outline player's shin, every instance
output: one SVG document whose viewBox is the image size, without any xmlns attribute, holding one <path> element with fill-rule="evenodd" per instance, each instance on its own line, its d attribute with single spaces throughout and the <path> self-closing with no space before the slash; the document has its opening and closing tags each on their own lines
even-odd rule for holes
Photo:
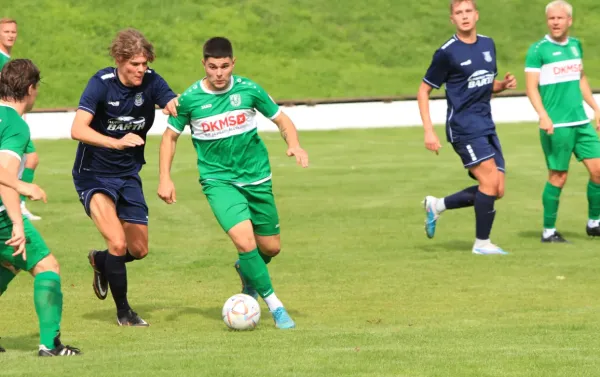
<svg viewBox="0 0 600 377">
<path fill-rule="evenodd" d="M 588 227 L 592 228 L 600 226 L 600 184 L 594 182 L 590 180 L 587 187 L 588 209 Z"/>
<path fill-rule="evenodd" d="M 476 193 L 478 192 L 478 186 L 477 185 L 466 188 L 463 190 L 448 196 L 443 199 L 444 209 L 449 209 L 447 210 L 469 207 L 474 205 Z"/>
<path fill-rule="evenodd" d="M 552 230 L 552 233 L 556 227 L 556 223 L 558 210 L 559 206 L 559 200 L 561 193 L 562 189 L 551 184 L 547 182 L 544 189 L 542 199 L 544 211 L 543 212 L 543 223 L 545 230 Z"/>
<path fill-rule="evenodd" d="M 283 306 L 280 300 L 275 296 L 270 277 L 266 264 L 259 254 L 258 248 L 246 253 L 239 253 L 239 257 L 240 271 L 244 277 L 265 301 L 270 311 L 274 311 L 276 309 Z"/>
<path fill-rule="evenodd" d="M 496 196 L 487 195 L 479 191 L 476 194 L 474 205 L 476 222 L 476 239 L 483 241 L 489 239 L 496 212 L 494 208 L 494 204 L 496 200 Z"/>
<path fill-rule="evenodd" d="M 105 270 L 105 275 L 107 279 L 114 299 L 118 314 L 121 315 L 131 309 L 128 303 L 127 296 L 127 272 L 125 264 L 126 256 L 116 256 L 109 253 L 106 257 Z"/>
<path fill-rule="evenodd" d="M 59 334 L 62 315 L 63 297 L 61 289 L 61 283 L 60 276 L 56 273 L 52 271 L 47 271 L 36 274 L 34 281 L 34 302 L 37 315 L 39 320 L 40 334 L 40 344 L 44 346 L 48 349 L 53 349 L 55 346 L 54 341 L 55 337 Z"/>
</svg>

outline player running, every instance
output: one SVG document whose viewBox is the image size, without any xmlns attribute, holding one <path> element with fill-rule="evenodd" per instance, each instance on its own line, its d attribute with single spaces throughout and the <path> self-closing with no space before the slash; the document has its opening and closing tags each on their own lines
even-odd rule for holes
<svg viewBox="0 0 600 377">
<path fill-rule="evenodd" d="M 147 67 L 155 58 L 153 47 L 138 30 L 126 29 L 118 33 L 109 50 L 116 63 L 116 68 L 110 67 L 98 71 L 90 80 L 81 97 L 72 128 L 72 138 L 79 141 L 72 173 L 75 187 L 86 212 L 106 241 L 107 249 L 102 251 L 93 250 L 87 255 L 94 271 L 93 288 L 98 298 L 104 300 L 110 287 L 117 310 L 117 323 L 121 326 L 148 326 L 147 322 L 131 309 L 127 299 L 127 272 L 125 263 L 144 258 L 148 252 L 148 208 L 143 194 L 142 183 L 139 173 L 145 163 L 144 148 L 146 136 L 154 121 L 155 115 L 155 105 L 170 109 L 175 114 L 177 102 L 176 96 L 162 77 Z"/>
<path fill-rule="evenodd" d="M 160 148 L 160 183 L 158 189 L 158 196 L 168 204 L 175 203 L 175 188 L 170 173 L 178 137 L 188 124 L 191 128 L 193 144 L 198 156 L 198 167 L 202 189 L 220 226 L 228 234 L 238 251 L 239 260 L 234 264 L 242 282 L 242 292 L 256 297 L 261 296 L 269 307 L 277 328 L 284 329 L 294 328 L 295 324 L 274 292 L 267 265 L 280 251 L 280 224 L 272 190 L 271 173 L 267 150 L 257 131 L 257 111 L 275 123 L 288 146 L 287 155 L 294 156 L 302 167 L 308 167 L 308 154 L 300 147 L 297 131 L 290 118 L 280 110 L 263 88 L 249 79 L 232 74 L 235 62 L 232 46 L 227 38 L 215 37 L 208 40 L 203 47 L 203 61 L 206 77 L 194 83 L 181 96 L 177 116 L 168 117 L 169 126 L 164 132 Z"/>
<path fill-rule="evenodd" d="M 588 209 L 588 220 L 586 231 L 589 236 L 600 236 L 600 141 L 595 129 L 600 129 L 600 109 L 593 96 L 582 65 L 583 51 L 580 41 L 568 36 L 572 20 L 572 6 L 565 1 L 553 1 L 546 6 L 546 17 L 549 34 L 531 46 L 526 56 L 526 88 L 528 97 L 539 116 L 540 139 L 549 174 L 542 197 L 544 211 L 541 241 L 546 243 L 562 243 L 567 242 L 560 233 L 555 230 L 560 197 L 562 189 L 566 183 L 571 156 L 574 154 L 578 161 L 582 160 L 590 175 L 587 187 Z M 594 125 L 591 124 L 583 106 L 583 100 L 594 110 Z"/>
<path fill-rule="evenodd" d="M 0 70 L 10 59 L 10 55 L 17 38 L 17 24 L 16 20 L 8 18 L 2 18 L 0 21 Z M 33 182 L 35 170 L 37 167 L 39 162 L 39 158 L 32 141 L 31 141 L 25 153 L 24 160 L 24 167 L 19 173 L 19 178 L 24 181 L 29 183 Z M 30 220 L 41 220 L 41 217 L 30 212 L 25 205 L 26 196 L 21 196 L 21 208 L 22 214 Z"/>
<path fill-rule="evenodd" d="M 450 5 L 450 19 L 456 27 L 456 33 L 436 51 L 418 92 L 418 102 L 425 133 L 424 138 L 426 148 L 437 153 L 441 146 L 432 124 L 429 109 L 429 100 L 432 89 L 439 89 L 445 83 L 448 108 L 446 126 L 447 139 L 461 159 L 470 176 L 478 181 L 478 185 L 472 186 L 444 198 L 426 196 L 424 203 L 426 214 L 425 230 L 428 237 L 433 239 L 439 215 L 446 210 L 474 206 L 476 223 L 476 239 L 472 249 L 473 254 L 507 254 L 504 250 L 490 242 L 490 235 L 495 215 L 494 203 L 504 195 L 505 165 L 500 143 L 491 114 L 490 102 L 492 94 L 516 87 L 516 80 L 510 73 L 506 74 L 503 81 L 495 80 L 497 73 L 495 44 L 491 38 L 476 34 L 476 24 L 479 17 L 475 0 L 451 0 Z"/>
<path fill-rule="evenodd" d="M 0 262 L 2 265 L 0 275 L 0 296 L 5 292 L 9 283 L 20 269 L 28 271 L 34 278 L 34 304 L 39 321 L 40 335 L 39 356 L 70 356 L 77 355 L 81 352 L 76 348 L 62 344 L 60 340 L 60 327 L 63 299 L 58 261 L 50 251 L 41 236 L 27 218 L 23 218 L 20 208 L 20 200 L 17 191 L 5 186 L 0 186 Z M 40 72 L 30 60 L 17 59 L 6 64 L 0 75 L 0 166 L 5 169 L 16 179 L 22 158 L 30 141 L 30 128 L 21 116 L 31 110 L 37 97 Z"/>
</svg>

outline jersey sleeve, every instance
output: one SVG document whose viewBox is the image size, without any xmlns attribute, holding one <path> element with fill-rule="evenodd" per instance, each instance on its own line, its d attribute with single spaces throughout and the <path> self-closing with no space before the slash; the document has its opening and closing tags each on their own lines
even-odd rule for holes
<svg viewBox="0 0 600 377">
<path fill-rule="evenodd" d="M 424 82 L 437 89 L 438 89 L 446 82 L 450 67 L 448 58 L 446 54 L 443 49 L 438 49 L 434 54 L 430 65 L 423 79 Z"/>
<path fill-rule="evenodd" d="M 262 114 L 266 117 L 272 120 L 278 116 L 281 111 L 279 107 L 263 88 L 256 84 L 253 84 L 256 86 L 255 91 L 256 89 L 255 102 L 254 107 Z"/>
<path fill-rule="evenodd" d="M 543 64 L 541 56 L 536 44 L 531 46 L 527 53 L 525 63 L 525 72 L 540 72 Z"/>
<path fill-rule="evenodd" d="M 176 97 L 176 95 L 171 89 L 165 80 L 158 74 L 154 73 L 156 76 L 153 87 L 153 94 L 155 102 L 160 108 L 164 108 L 172 99 Z"/>
<path fill-rule="evenodd" d="M 26 147 L 25 154 L 28 154 L 36 152 L 36 149 L 34 144 L 32 140 L 30 138 L 29 142 Z"/>
<path fill-rule="evenodd" d="M 78 109 L 81 109 L 95 115 L 96 110 L 98 104 L 104 100 L 106 96 L 106 88 L 105 86 L 98 77 L 94 76 L 89 80 L 87 85 L 80 99 Z"/>
<path fill-rule="evenodd" d="M 21 126 L 13 126 L 9 127 L 5 127 L 2 131 L 0 138 L 0 152 L 4 153 L 8 153 L 21 160 L 24 153 L 27 147 L 30 142 L 30 134 L 29 130 L 27 126 L 19 127 Z"/>
<path fill-rule="evenodd" d="M 168 118 L 168 123 L 167 127 L 179 134 L 182 133 L 185 128 L 185 126 L 190 124 L 191 118 L 191 112 L 189 104 L 189 99 L 182 95 L 179 99 L 179 105 L 177 108 L 177 117 L 173 117 L 171 114 Z"/>
</svg>

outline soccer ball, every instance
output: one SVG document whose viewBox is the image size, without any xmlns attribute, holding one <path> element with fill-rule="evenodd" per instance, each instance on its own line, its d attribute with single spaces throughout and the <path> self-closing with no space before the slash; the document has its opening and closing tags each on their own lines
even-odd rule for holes
<svg viewBox="0 0 600 377">
<path fill-rule="evenodd" d="M 223 320 L 228 327 L 235 330 L 252 330 L 258 325 L 260 318 L 261 312 L 259 304 L 254 298 L 248 295 L 239 293 L 229 298 L 225 303 L 222 310 L 222 316 Z"/>
</svg>

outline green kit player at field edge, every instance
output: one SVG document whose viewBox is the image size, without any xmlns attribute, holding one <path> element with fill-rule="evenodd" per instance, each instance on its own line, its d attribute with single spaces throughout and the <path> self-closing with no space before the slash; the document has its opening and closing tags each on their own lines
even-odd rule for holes
<svg viewBox="0 0 600 377">
<path fill-rule="evenodd" d="M 198 156 L 198 167 L 202 189 L 215 216 L 223 230 L 227 233 L 238 250 L 239 258 L 235 266 L 242 282 L 242 292 L 257 298 L 259 294 L 268 306 L 277 328 L 284 329 L 294 328 L 295 324 L 274 292 L 267 265 L 280 251 L 280 235 L 279 220 L 272 190 L 271 172 L 267 149 L 257 132 L 258 111 L 276 124 L 288 146 L 287 155 L 294 156 L 301 167 L 308 167 L 308 154 L 300 147 L 297 131 L 292 121 L 260 86 L 249 79 L 232 74 L 235 62 L 232 45 L 228 39 L 214 36 L 203 45 L 203 61 L 206 77 L 193 84 L 180 97 L 176 115 L 168 118 L 169 125 L 163 135 L 160 148 L 160 181 L 157 195 L 168 204 L 175 203 L 175 187 L 170 175 L 170 171 L 178 138 L 186 125 L 190 125 L 193 144 Z"/>
<path fill-rule="evenodd" d="M 4 293 L 18 270 L 28 271 L 34 278 L 34 303 L 39 322 L 40 335 L 39 356 L 71 356 L 81 353 L 77 348 L 63 345 L 60 341 L 60 324 L 62 316 L 62 305 L 63 299 L 58 261 L 50 251 L 41 236 L 28 220 L 21 214 L 19 192 L 5 186 L 0 186 L 0 271 L 0 296 Z M 30 60 L 18 59 L 5 64 L 0 75 L 0 166 L 8 171 L 16 179 L 22 158 L 30 141 L 29 125 L 22 119 L 23 114 L 31 110 L 37 97 L 40 72 Z"/>
<path fill-rule="evenodd" d="M 567 179 L 569 165 L 572 154 L 585 165 L 590 175 L 587 187 L 588 209 L 588 220 L 586 231 L 589 236 L 600 236 L 600 140 L 596 132 L 600 127 L 600 109 L 595 101 L 583 68 L 583 52 L 581 44 L 577 39 L 568 36 L 569 28 L 572 24 L 572 6 L 565 1 L 553 1 L 546 6 L 546 15 L 549 34 L 531 46 L 526 56 L 526 80 L 527 94 L 540 119 L 540 139 L 550 177 L 543 192 L 544 226 L 541 241 L 562 243 L 567 242 L 560 233 L 556 231 L 556 222 L 559 204 L 559 197 Z M 583 105 L 584 100 L 594 111 L 594 125 L 591 124 Z"/>
<path fill-rule="evenodd" d="M 10 59 L 11 51 L 17 39 L 17 24 L 16 20 L 9 18 L 0 18 L 0 70 Z M 32 140 L 30 142 L 25 153 L 24 163 L 19 172 L 19 178 L 24 181 L 30 183 L 34 181 L 34 174 L 39 162 L 39 158 Z M 21 195 L 21 211 L 24 216 L 30 220 L 41 220 L 40 216 L 35 215 L 28 210 L 25 204 L 25 197 Z"/>
</svg>

